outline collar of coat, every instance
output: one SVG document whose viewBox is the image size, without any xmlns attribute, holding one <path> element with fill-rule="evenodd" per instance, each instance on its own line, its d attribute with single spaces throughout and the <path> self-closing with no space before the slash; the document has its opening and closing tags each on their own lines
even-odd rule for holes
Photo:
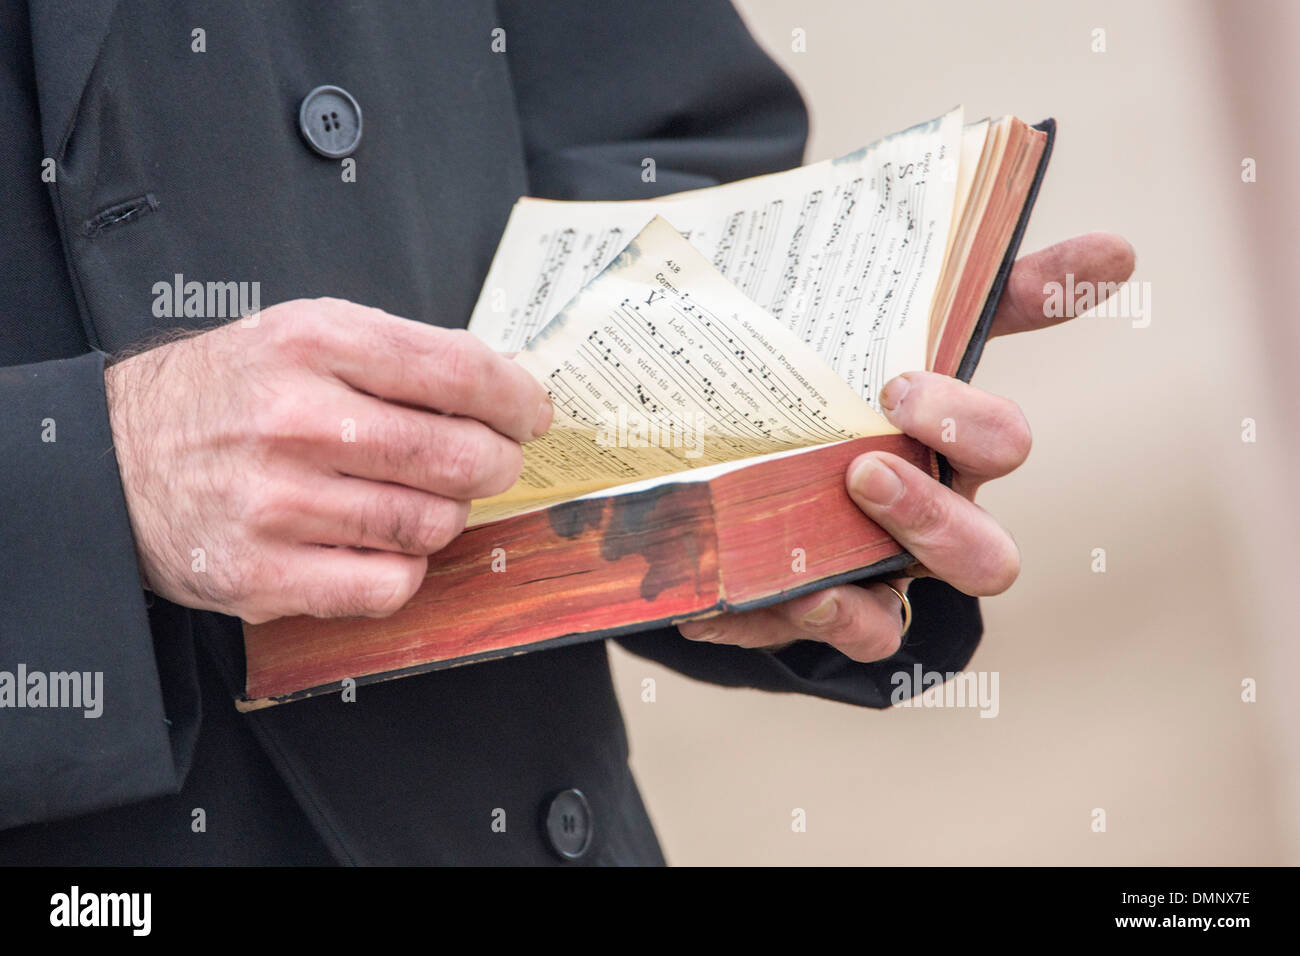
<svg viewBox="0 0 1300 956">
<path fill-rule="evenodd" d="M 36 83 L 41 116 L 42 140 L 46 155 L 60 161 L 75 120 L 79 104 L 111 23 L 117 0 L 29 0 L 29 12 Z"/>
</svg>

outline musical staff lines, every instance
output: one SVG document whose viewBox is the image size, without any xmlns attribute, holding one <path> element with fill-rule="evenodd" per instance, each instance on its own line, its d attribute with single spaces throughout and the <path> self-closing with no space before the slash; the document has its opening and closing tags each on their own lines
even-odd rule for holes
<svg viewBox="0 0 1300 956">
<path fill-rule="evenodd" d="M 633 398 L 639 412 L 651 421 L 666 420 L 684 408 L 709 410 L 711 439 L 726 443 L 729 438 L 785 442 L 797 433 L 802 441 L 830 442 L 850 437 L 852 433 L 830 421 L 824 411 L 804 397 L 807 393 L 783 365 L 762 355 L 728 323 L 684 294 L 679 298 L 659 297 L 650 303 L 625 300 L 609 312 L 602 328 L 589 332 L 579 346 L 573 369 L 555 368 L 545 380 L 557 409 L 581 424 L 595 429 L 607 421 L 615 408 L 609 397 Z M 676 402 L 665 399 L 665 392 L 675 396 Z"/>
<path fill-rule="evenodd" d="M 768 273 L 773 251 L 777 244 L 784 205 L 783 200 L 778 199 L 764 204 L 757 214 L 748 217 L 743 253 L 733 271 L 723 271 L 743 292 L 755 299 L 762 297 L 761 285 Z"/>
<path fill-rule="evenodd" d="M 929 306 L 938 278 L 952 212 L 953 186 L 933 177 L 936 157 L 959 148 L 962 115 L 958 110 L 838 160 L 758 179 L 719 186 L 660 201 L 556 203 L 524 200 L 517 206 L 470 326 L 498 350 L 518 350 L 617 255 L 618 251 L 657 214 L 662 216 L 739 289 L 807 344 L 853 388 L 874 405 L 886 377 L 925 365 Z M 487 289 L 505 289 L 511 309 L 504 318 L 485 303 Z"/>
<path fill-rule="evenodd" d="M 803 196 L 793 234 L 789 238 L 784 269 L 768 304 L 768 309 L 777 319 L 782 319 L 787 300 L 796 287 L 802 274 L 804 256 L 816 223 L 823 193 L 822 189 L 814 189 Z"/>
<path fill-rule="evenodd" d="M 545 248 L 531 291 L 526 300 L 515 334 L 523 343 L 531 338 L 541 326 L 553 316 L 555 309 L 551 308 L 554 290 L 568 263 L 577 241 L 577 231 L 572 228 L 563 228 L 546 237 Z"/>
<path fill-rule="evenodd" d="M 580 285 L 584 285 L 598 274 L 618 253 L 631 237 L 624 229 L 615 226 L 603 230 L 599 233 L 590 254 L 586 259 L 581 274 Z"/>
</svg>

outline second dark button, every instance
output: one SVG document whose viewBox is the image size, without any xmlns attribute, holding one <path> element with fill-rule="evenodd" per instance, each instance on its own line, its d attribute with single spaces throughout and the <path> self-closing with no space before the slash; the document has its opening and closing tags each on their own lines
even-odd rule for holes
<svg viewBox="0 0 1300 956">
<path fill-rule="evenodd" d="M 567 789 L 553 797 L 545 811 L 544 827 L 547 837 L 554 851 L 566 860 L 577 860 L 586 853 L 591 843 L 593 824 L 590 806 L 584 794 L 578 789 Z"/>
<path fill-rule="evenodd" d="M 299 129 L 309 146 L 321 156 L 332 159 L 344 158 L 356 150 L 362 135 L 362 119 L 360 106 L 352 95 L 340 87 L 325 84 L 314 89 L 301 102 L 299 113 Z"/>
</svg>

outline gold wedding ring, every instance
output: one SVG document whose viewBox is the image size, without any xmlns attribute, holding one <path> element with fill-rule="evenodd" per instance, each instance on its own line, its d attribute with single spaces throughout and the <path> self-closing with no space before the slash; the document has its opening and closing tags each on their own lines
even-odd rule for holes
<svg viewBox="0 0 1300 956">
<path fill-rule="evenodd" d="M 903 619 L 900 640 L 905 637 L 909 630 L 912 622 L 912 608 L 909 600 L 906 594 L 887 582 L 881 582 L 895 594 L 901 602 Z"/>
</svg>

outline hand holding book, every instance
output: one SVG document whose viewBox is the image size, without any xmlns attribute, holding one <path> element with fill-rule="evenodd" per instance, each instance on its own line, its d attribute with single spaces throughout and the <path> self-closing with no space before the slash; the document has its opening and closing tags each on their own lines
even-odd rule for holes
<svg viewBox="0 0 1300 956">
<path fill-rule="evenodd" d="M 950 377 L 917 370 L 891 380 L 881 392 L 881 408 L 890 423 L 929 447 L 942 448 L 954 472 L 949 488 L 905 460 L 886 452 L 869 452 L 852 461 L 845 476 L 850 496 L 866 515 L 890 533 L 930 573 L 968 594 L 982 596 L 1000 593 L 1012 584 L 1020 568 L 1016 543 L 991 515 L 973 502 L 980 485 L 1013 472 L 1024 460 L 1031 444 L 1028 424 L 1016 403 Z M 878 584 L 836 586 L 772 606 L 678 625 L 682 634 L 690 639 L 758 648 L 787 644 L 792 638 L 822 641 L 857 661 L 875 661 L 891 656 L 899 647 L 899 600 L 888 588 Z M 1064 320 L 1043 316 L 1043 288 L 1071 274 L 1103 290 L 1130 277 L 1134 261 L 1132 247 L 1119 236 L 1096 232 L 1057 244 L 1016 262 L 990 334 L 999 335 L 1036 330 Z M 890 583 L 906 593 L 910 578 L 895 578 Z M 951 422 L 951 441 L 944 442 L 945 422 Z"/>
</svg>

